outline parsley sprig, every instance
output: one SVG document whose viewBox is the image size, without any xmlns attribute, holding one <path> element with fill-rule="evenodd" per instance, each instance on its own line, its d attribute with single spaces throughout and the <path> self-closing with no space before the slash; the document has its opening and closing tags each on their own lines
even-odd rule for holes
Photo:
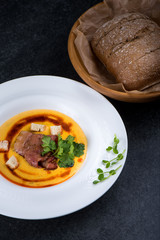
<svg viewBox="0 0 160 240">
<path fill-rule="evenodd" d="M 57 147 L 55 141 L 54 141 L 48 136 L 43 136 L 42 140 L 43 144 L 42 145 L 43 149 L 42 156 L 43 156 L 49 152 L 53 152 L 54 154 L 54 150 L 55 151 Z"/>
<path fill-rule="evenodd" d="M 66 139 L 62 139 L 61 135 L 59 133 L 58 137 L 58 141 L 56 145 L 56 142 L 52 140 L 50 136 L 43 136 L 42 140 L 43 144 L 42 145 L 43 149 L 42 156 L 50 152 L 51 153 L 58 159 L 58 165 L 60 168 L 64 168 L 71 167 L 74 165 L 74 158 L 82 156 L 84 153 L 85 145 L 81 143 L 77 143 L 73 140 L 75 139 L 73 136 L 69 135 Z"/>
</svg>

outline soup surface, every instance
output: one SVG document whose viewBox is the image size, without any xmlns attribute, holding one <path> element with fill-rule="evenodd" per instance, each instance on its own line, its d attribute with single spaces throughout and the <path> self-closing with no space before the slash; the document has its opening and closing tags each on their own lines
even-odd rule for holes
<svg viewBox="0 0 160 240">
<path fill-rule="evenodd" d="M 73 119 L 62 113 L 56 111 L 43 109 L 41 110 L 34 110 L 23 112 L 13 117 L 5 122 L 0 128 L 0 140 L 9 140 L 9 152 L 0 152 L 0 171 L 1 175 L 12 182 L 21 186 L 35 188 L 47 187 L 59 184 L 65 181 L 70 178 L 79 170 L 83 163 L 85 159 L 87 150 L 87 141 L 86 137 L 84 133 L 80 127 Z M 18 135 L 22 131 L 30 131 L 30 127 L 31 123 L 43 124 L 47 126 L 44 132 L 37 132 L 37 134 L 41 133 L 46 135 L 50 135 L 50 126 L 57 125 L 61 125 L 63 129 L 62 138 L 65 139 L 69 135 L 74 136 L 77 143 L 83 143 L 85 146 L 84 154 L 80 157 L 75 157 L 75 162 L 73 167 L 65 168 L 58 168 L 54 170 L 46 170 L 43 168 L 36 168 L 31 166 L 24 158 L 14 151 L 14 144 Z M 18 159 L 19 163 L 19 167 L 15 170 L 11 170 L 5 165 L 6 161 L 13 155 Z"/>
</svg>

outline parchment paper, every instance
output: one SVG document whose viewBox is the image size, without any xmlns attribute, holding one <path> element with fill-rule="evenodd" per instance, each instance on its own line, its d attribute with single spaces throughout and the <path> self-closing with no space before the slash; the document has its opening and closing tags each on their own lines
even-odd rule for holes
<svg viewBox="0 0 160 240">
<path fill-rule="evenodd" d="M 110 20 L 115 16 L 128 12 L 140 12 L 145 14 L 153 20 L 160 26 L 160 0 L 140 0 L 142 1 L 136 0 L 104 0 L 103 4 L 99 4 L 89 10 L 79 18 L 79 23 L 78 27 L 74 31 L 75 36 L 76 34 L 75 42 L 74 42 L 78 52 L 86 69 L 92 78 L 93 79 L 100 84 L 114 90 L 131 93 L 135 93 L 135 94 L 139 93 L 144 94 L 147 92 L 160 92 L 160 83 L 150 87 L 142 91 L 136 91 L 138 90 L 131 91 L 127 91 L 121 83 L 117 83 L 112 75 L 108 73 L 104 66 L 93 53 L 90 44 L 93 35 L 98 28 L 106 22 Z"/>
</svg>

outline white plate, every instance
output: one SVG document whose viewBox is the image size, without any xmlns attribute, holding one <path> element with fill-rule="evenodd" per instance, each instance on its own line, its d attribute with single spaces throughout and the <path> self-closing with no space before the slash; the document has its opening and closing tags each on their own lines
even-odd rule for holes
<svg viewBox="0 0 160 240">
<path fill-rule="evenodd" d="M 86 160 L 80 170 L 71 178 L 65 182 L 58 185 L 46 188 L 36 189 L 21 187 L 8 181 L 0 175 L 0 213 L 7 216 L 24 219 L 41 219 L 57 217 L 71 213 L 80 209 L 92 203 L 104 194 L 113 184 L 119 176 L 125 163 L 128 145 L 126 130 L 121 118 L 113 106 L 101 95 L 94 90 L 85 85 L 72 80 L 60 77 L 48 76 L 31 76 L 10 81 L 0 85 L 0 125 L 8 119 L 21 112 L 33 109 L 51 109 L 59 111 L 73 118 L 80 126 L 83 130 L 88 140 L 88 148 Z M 97 177 L 96 168 L 103 167 L 101 161 L 107 158 L 106 147 L 111 144 L 115 133 L 120 138 L 119 150 L 126 149 L 125 157 L 121 162 L 122 166 L 117 173 L 105 181 L 96 185 L 92 183 Z"/>
</svg>

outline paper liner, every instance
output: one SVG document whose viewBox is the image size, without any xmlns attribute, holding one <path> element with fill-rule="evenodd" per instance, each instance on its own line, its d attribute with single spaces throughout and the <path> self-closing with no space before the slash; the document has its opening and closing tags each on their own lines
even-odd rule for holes
<svg viewBox="0 0 160 240">
<path fill-rule="evenodd" d="M 138 0 L 104 0 L 104 2 L 95 6 L 91 8 L 86 12 L 78 19 L 79 23 L 78 27 L 73 31 L 76 36 L 74 43 L 84 65 L 86 69 L 92 78 L 94 80 L 100 84 L 114 90 L 124 92 L 138 94 L 143 94 L 153 92 L 160 92 L 160 83 L 150 87 L 146 86 L 145 90 L 141 91 L 136 90 L 132 91 L 127 91 L 121 83 L 116 83 L 115 79 L 107 70 L 104 66 L 98 59 L 93 52 L 91 48 L 90 42 L 95 31 L 102 25 L 106 22 L 110 20 L 115 16 L 128 12 L 140 12 L 147 15 L 159 25 L 160 25 L 160 0 L 149 0 L 151 1 L 145 0 L 140 1 Z"/>
</svg>

